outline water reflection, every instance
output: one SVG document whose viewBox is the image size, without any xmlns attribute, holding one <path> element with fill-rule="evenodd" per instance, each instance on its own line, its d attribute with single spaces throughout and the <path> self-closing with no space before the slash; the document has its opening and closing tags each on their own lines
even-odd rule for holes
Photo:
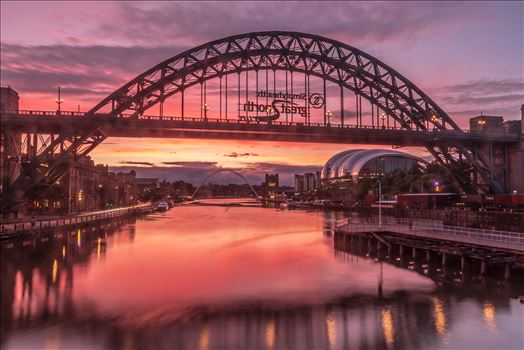
<svg viewBox="0 0 524 350">
<path fill-rule="evenodd" d="M 335 319 L 332 312 L 328 311 L 325 316 L 325 321 L 326 325 L 329 348 L 330 349 L 334 349 L 335 347 L 336 335 L 336 324 Z"/>
<path fill-rule="evenodd" d="M 384 336 L 388 349 L 393 347 L 394 339 L 394 329 L 391 310 L 389 307 L 385 307 L 382 311 L 382 326 L 384 334 Z"/>
<path fill-rule="evenodd" d="M 275 320 L 273 319 L 269 319 L 266 325 L 265 336 L 265 342 L 267 349 L 273 349 L 275 344 L 276 332 L 276 327 Z"/>
<path fill-rule="evenodd" d="M 416 259 L 396 259 L 398 253 L 382 251 L 383 257 L 390 256 L 392 261 L 382 261 L 367 253 L 369 241 L 333 241 L 332 225 L 342 214 L 328 212 L 231 207 L 182 207 L 135 222 L 125 222 L 61 233 L 46 241 L 2 249 L 1 320 L 2 348 L 46 348 L 187 349 L 308 349 L 464 347 L 522 347 L 522 308 L 514 297 L 519 292 L 507 287 L 476 289 L 465 285 L 450 287 L 442 284 L 437 277 L 435 265 L 430 262 L 422 264 Z"/>
<path fill-rule="evenodd" d="M 495 308 L 493 304 L 489 301 L 485 301 L 484 304 L 483 310 L 484 318 L 486 325 L 489 330 L 494 331 L 496 330 L 495 312 Z"/>
<path fill-rule="evenodd" d="M 444 309 L 444 303 L 440 298 L 436 297 L 433 300 L 433 305 L 435 324 L 435 328 L 442 340 L 446 343 L 447 341 L 446 317 Z"/>
</svg>

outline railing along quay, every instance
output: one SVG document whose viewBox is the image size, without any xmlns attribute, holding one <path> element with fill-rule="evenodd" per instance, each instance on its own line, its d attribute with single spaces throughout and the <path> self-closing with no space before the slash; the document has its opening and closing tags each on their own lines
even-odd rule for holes
<svg viewBox="0 0 524 350">
<path fill-rule="evenodd" d="M 0 236 L 1 240 L 24 233 L 46 229 L 83 224 L 124 216 L 137 213 L 152 211 L 154 208 L 153 204 L 148 203 L 128 207 L 87 213 L 81 213 L 73 216 L 56 218 L 42 219 L 26 219 L 22 221 L 3 222 L 0 226 Z"/>
<path fill-rule="evenodd" d="M 462 243 L 473 244 L 495 248 L 501 248 L 520 251 L 524 252 L 524 233 L 505 231 L 482 229 L 470 228 L 444 225 L 442 221 L 428 220 L 422 220 L 403 218 L 383 217 L 380 225 L 377 217 L 371 218 L 347 218 L 337 221 L 334 229 L 341 232 L 356 233 L 387 232 L 444 240 L 457 241 Z"/>
</svg>

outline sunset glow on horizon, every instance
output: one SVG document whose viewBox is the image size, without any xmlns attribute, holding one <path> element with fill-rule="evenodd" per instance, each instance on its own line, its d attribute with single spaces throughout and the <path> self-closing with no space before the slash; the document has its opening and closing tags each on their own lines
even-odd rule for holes
<svg viewBox="0 0 524 350">
<path fill-rule="evenodd" d="M 136 76 L 167 59 L 206 42 L 241 33 L 268 30 L 287 30 L 318 34 L 356 47 L 380 59 L 416 84 L 444 109 L 463 128 L 468 128 L 468 118 L 480 115 L 502 115 L 506 120 L 519 118 L 519 108 L 524 99 L 523 50 L 513 44 L 517 38 L 523 39 L 523 4 L 518 2 L 418 3 L 302 3 L 240 3 L 208 2 L 204 3 L 124 2 L 1 2 L 2 60 L 1 86 L 10 86 L 20 94 L 20 109 L 55 110 L 57 87 L 61 85 L 62 111 L 87 111 L 112 92 Z M 335 153 L 352 148 L 391 148 L 386 146 L 269 142 L 178 139 L 126 139 L 110 138 L 90 154 L 95 162 L 107 164 L 116 169 L 137 168 L 142 176 L 151 175 L 176 180 L 177 176 L 170 167 L 182 164 L 195 168 L 194 176 L 199 177 L 217 167 L 237 168 L 251 174 L 250 181 L 259 182 L 264 171 L 281 172 L 289 177 L 294 172 L 317 170 Z M 200 116 L 202 107 L 196 86 L 186 100 L 186 115 Z M 209 118 L 218 118 L 217 81 L 209 81 Z M 180 116 L 180 97 L 175 95 L 164 105 L 164 115 Z M 402 148 L 408 152 L 425 157 L 429 155 L 423 148 Z M 314 92 L 322 88 L 318 80 L 311 85 Z M 304 20 L 314 13 L 317 18 L 314 22 Z M 350 114 L 354 105 L 345 96 Z M 155 106 L 145 114 L 159 114 Z M 231 103 L 230 112 L 239 107 Z"/>
</svg>

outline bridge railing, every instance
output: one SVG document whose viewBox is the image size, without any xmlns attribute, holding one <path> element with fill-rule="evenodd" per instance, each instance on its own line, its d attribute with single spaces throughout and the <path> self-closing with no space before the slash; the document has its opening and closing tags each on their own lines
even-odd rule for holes
<svg viewBox="0 0 524 350">
<path fill-rule="evenodd" d="M 335 129 L 364 129 L 377 130 L 400 131 L 408 131 L 408 129 L 395 125 L 391 126 L 381 125 L 334 124 L 330 123 L 319 123 L 287 121 L 272 121 L 270 125 L 317 127 Z M 162 116 L 158 115 L 142 115 L 137 118 L 143 120 L 173 121 L 186 122 L 229 124 L 261 124 L 266 126 L 269 122 L 244 119 L 209 118 L 193 117 Z M 132 114 L 120 114 L 116 115 L 102 114 L 98 113 L 93 115 L 84 112 L 66 111 L 49 111 L 27 110 L 20 110 L 16 111 L 6 111 L 2 113 L 7 115 L 30 116 L 71 117 L 81 117 L 92 116 L 128 119 L 132 118 Z M 492 136 L 501 135 L 514 135 L 507 130 L 503 132 L 472 131 L 468 130 L 440 130 L 435 128 L 423 130 L 424 129 L 409 129 L 410 132 L 447 134 L 451 135 L 464 133 L 481 136 L 488 134 Z"/>
<path fill-rule="evenodd" d="M 137 118 L 141 120 L 155 120 L 170 121 L 193 122 L 210 123 L 233 124 L 269 124 L 266 122 L 262 121 L 239 119 L 211 118 L 189 117 L 166 116 L 152 115 L 142 115 Z M 380 126 L 349 124 L 322 123 L 279 121 L 272 121 L 270 125 L 319 127 L 326 128 L 345 128 L 343 129 L 353 128 L 377 130 L 396 130 L 401 131 L 406 130 L 398 126 Z M 67 117 L 84 117 L 89 115 L 85 112 L 63 111 L 49 111 L 27 110 L 19 110 L 17 111 L 7 111 L 3 114 L 10 114 L 22 116 L 44 116 Z M 121 118 L 126 119 L 131 118 L 131 114 L 108 115 L 100 114 L 96 114 L 96 116 L 105 116 L 115 118 Z M 411 131 L 429 132 L 428 131 L 438 132 L 440 130 L 414 130 Z"/>
<path fill-rule="evenodd" d="M 519 250 L 524 250 L 524 233 L 507 231 L 482 229 L 462 227 L 446 225 L 441 221 L 404 218 L 396 218 L 387 216 L 382 218 L 382 223 L 380 226 L 378 217 L 364 218 L 347 218 L 337 221 L 335 227 L 343 231 L 352 232 L 375 232 L 384 231 L 396 233 L 444 239 L 459 238 L 464 242 L 500 246 L 496 243 L 501 243 L 507 248 L 511 248 Z"/>
</svg>

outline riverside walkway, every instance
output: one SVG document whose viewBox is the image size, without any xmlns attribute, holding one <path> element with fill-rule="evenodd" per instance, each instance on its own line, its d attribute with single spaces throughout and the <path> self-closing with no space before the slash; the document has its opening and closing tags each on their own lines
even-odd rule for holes
<svg viewBox="0 0 524 350">
<path fill-rule="evenodd" d="M 101 211 L 80 213 L 63 217 L 39 218 L 25 218 L 21 220 L 17 220 L 0 223 L 0 242 L 2 242 L 36 232 L 56 228 L 77 226 L 131 215 L 135 215 L 153 211 L 155 206 L 150 203 Z"/>
<path fill-rule="evenodd" d="M 379 224 L 378 217 L 366 218 L 355 218 L 351 217 L 340 220 L 336 223 L 335 230 L 341 233 L 374 233 L 387 232 L 405 235 L 457 242 L 492 248 L 511 250 L 520 254 L 524 254 L 524 233 L 460 227 L 444 225 L 442 221 L 409 219 L 404 218 L 382 217 L 382 224 Z"/>
</svg>

